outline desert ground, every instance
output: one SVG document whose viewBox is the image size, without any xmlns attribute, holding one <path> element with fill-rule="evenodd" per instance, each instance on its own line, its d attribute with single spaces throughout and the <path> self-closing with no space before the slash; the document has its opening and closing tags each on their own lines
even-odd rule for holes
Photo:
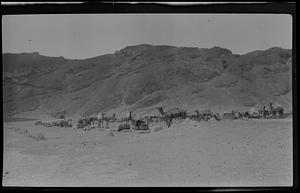
<svg viewBox="0 0 300 193">
<path fill-rule="evenodd" d="M 164 123 L 150 123 L 151 133 L 125 132 L 116 132 L 118 123 L 111 123 L 109 129 L 101 128 L 86 131 L 75 129 L 77 123 L 73 121 L 73 128 L 35 126 L 34 121 L 26 121 L 4 122 L 3 186 L 14 186 L 81 187 L 94 186 L 98 187 L 125 186 L 135 187 L 140 186 L 173 186 L 177 187 L 184 186 L 195 186 L 199 187 L 214 186 L 234 187 L 269 186 L 291 186 L 293 181 L 292 170 L 293 165 L 292 154 L 292 119 L 283 119 L 279 120 L 237 120 L 196 122 L 188 120 L 177 121 L 168 129 Z M 41 140 L 41 134 L 46 138 Z"/>
</svg>

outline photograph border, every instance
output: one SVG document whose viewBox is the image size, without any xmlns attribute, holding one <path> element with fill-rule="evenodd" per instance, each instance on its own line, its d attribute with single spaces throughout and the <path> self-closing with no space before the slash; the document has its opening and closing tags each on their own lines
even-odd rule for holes
<svg viewBox="0 0 300 193">
<path fill-rule="evenodd" d="M 293 96 L 292 100 L 293 106 L 293 187 L 167 187 L 135 187 L 129 188 L 127 187 L 111 188 L 102 187 L 96 188 L 85 187 L 87 188 L 60 187 L 56 188 L 48 187 L 1 187 L 2 190 L 9 191 L 23 190 L 24 191 L 34 191 L 47 190 L 55 191 L 68 190 L 91 191 L 95 190 L 114 191 L 123 190 L 134 191 L 155 191 L 178 192 L 195 191 L 199 192 L 214 191 L 284 191 L 295 191 L 299 189 L 298 158 L 298 138 L 297 107 L 297 80 L 298 70 L 296 66 L 296 3 L 215 3 L 213 2 L 205 4 L 184 5 L 182 4 L 176 5 L 157 3 L 139 3 L 135 4 L 129 3 L 104 3 L 91 2 L 87 3 L 64 3 L 60 4 L 52 3 L 17 4 L 1 4 L 1 10 L 2 16 L 5 15 L 54 14 L 147 14 L 156 14 L 160 13 L 169 14 L 190 14 L 194 13 L 199 14 L 207 13 L 216 14 L 289 14 L 292 18 L 292 28 L 293 33 L 292 38 L 292 92 Z"/>
</svg>

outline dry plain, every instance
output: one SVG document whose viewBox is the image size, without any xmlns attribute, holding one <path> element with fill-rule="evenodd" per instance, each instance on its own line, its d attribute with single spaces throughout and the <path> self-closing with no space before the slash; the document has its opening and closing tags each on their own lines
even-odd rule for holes
<svg viewBox="0 0 300 193">
<path fill-rule="evenodd" d="M 40 186 L 55 187 L 118 186 L 218 186 L 228 187 L 233 186 L 291 186 L 293 181 L 292 172 L 292 118 L 282 120 L 246 120 L 195 122 L 187 120 L 177 121 L 168 129 L 164 123 L 152 123 L 150 127 L 151 133 L 123 132 L 116 132 L 117 124 L 110 124 L 110 129 L 98 128 L 84 132 L 80 130 L 69 128 L 35 126 L 34 121 L 12 122 L 4 122 L 3 186 Z M 162 126 L 162 130 L 156 132 L 154 128 Z M 37 137 L 42 134 L 46 138 L 43 140 Z"/>
</svg>

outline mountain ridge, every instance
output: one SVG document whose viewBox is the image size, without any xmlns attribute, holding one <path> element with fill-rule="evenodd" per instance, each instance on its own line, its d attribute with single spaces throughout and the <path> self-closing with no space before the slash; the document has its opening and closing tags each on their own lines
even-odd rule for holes
<svg viewBox="0 0 300 193">
<path fill-rule="evenodd" d="M 39 55 L 39 53 L 15 54 L 8 53 L 2 54 L 3 60 L 4 113 L 8 116 L 30 112 L 40 112 L 51 115 L 62 111 L 71 116 L 89 114 L 102 111 L 126 114 L 130 109 L 142 114 L 157 113 L 155 107 L 159 105 L 167 108 L 178 107 L 190 110 L 208 108 L 218 111 L 224 111 L 235 109 L 242 110 L 260 105 L 266 105 L 270 100 L 282 105 L 287 109 L 291 109 L 291 64 L 292 50 L 275 47 L 264 50 L 260 50 L 241 55 L 234 54 L 228 49 L 219 47 L 205 48 L 142 44 L 129 46 L 112 53 L 85 59 L 66 59 L 62 57 L 50 57 Z M 51 90 L 46 88 L 56 88 Z"/>
</svg>

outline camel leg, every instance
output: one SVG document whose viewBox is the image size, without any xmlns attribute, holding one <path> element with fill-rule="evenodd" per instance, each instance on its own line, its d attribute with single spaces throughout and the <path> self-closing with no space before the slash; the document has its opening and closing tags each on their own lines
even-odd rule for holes
<svg viewBox="0 0 300 193">
<path fill-rule="evenodd" d="M 110 121 L 106 120 L 106 128 L 109 128 L 109 122 Z"/>
<path fill-rule="evenodd" d="M 170 121 L 167 120 L 166 122 L 167 124 L 168 129 L 169 128 L 171 124 L 170 125 Z"/>
<path fill-rule="evenodd" d="M 171 125 L 171 120 L 169 118 L 165 118 L 165 122 L 166 122 L 168 129 Z"/>
<path fill-rule="evenodd" d="M 174 119 L 170 118 L 169 127 L 171 126 L 173 120 Z"/>
</svg>

